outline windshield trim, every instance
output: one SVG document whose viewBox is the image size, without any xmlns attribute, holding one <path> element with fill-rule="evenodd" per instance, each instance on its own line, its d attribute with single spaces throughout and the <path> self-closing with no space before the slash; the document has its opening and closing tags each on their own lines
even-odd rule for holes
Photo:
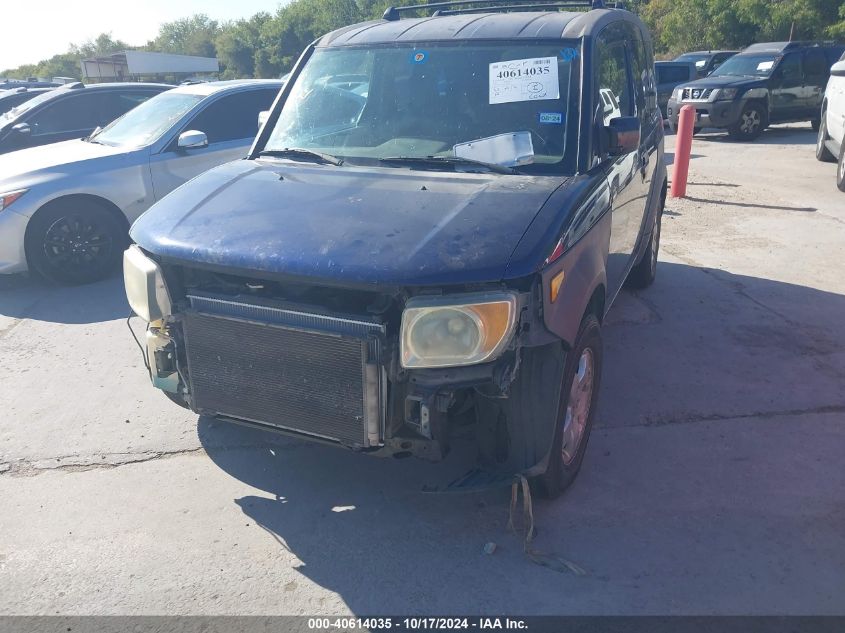
<svg viewBox="0 0 845 633">
<path fill-rule="evenodd" d="M 566 124 L 566 146 L 560 161 L 553 163 L 536 163 L 520 166 L 519 169 L 530 168 L 529 172 L 516 172 L 522 175 L 553 176 L 571 176 L 578 173 L 582 158 L 579 140 L 581 136 L 581 96 L 585 89 L 583 75 L 583 40 L 576 38 L 509 38 L 482 40 L 422 40 L 348 44 L 338 45 L 313 43 L 306 48 L 290 72 L 288 78 L 274 103 L 266 122 L 255 139 L 246 156 L 246 160 L 260 160 L 262 152 L 267 151 L 267 146 L 280 115 L 294 87 L 300 79 L 304 69 L 317 51 L 341 50 L 428 49 L 440 47 L 515 47 L 570 46 L 578 49 L 578 59 L 572 63 L 568 96 Z M 378 158 L 342 156 L 343 160 L 350 165 L 374 166 L 389 170 L 393 168 L 379 164 Z"/>
</svg>

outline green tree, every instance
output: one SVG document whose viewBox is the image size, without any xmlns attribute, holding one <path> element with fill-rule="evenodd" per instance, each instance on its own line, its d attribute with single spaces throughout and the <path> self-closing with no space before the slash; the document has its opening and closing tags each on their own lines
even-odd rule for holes
<svg viewBox="0 0 845 633">
<path fill-rule="evenodd" d="M 257 76 L 256 63 L 256 53 L 261 47 L 261 29 L 271 18 L 270 13 L 260 12 L 248 20 L 240 20 L 223 24 L 220 28 L 215 41 L 217 56 L 223 68 L 221 78 L 240 78 Z"/>
<path fill-rule="evenodd" d="M 179 54 L 209 57 L 216 57 L 216 50 L 215 41 L 220 29 L 218 22 L 211 19 L 205 14 L 196 14 L 190 17 L 162 24 L 156 38 L 146 46 L 147 50 Z"/>
</svg>

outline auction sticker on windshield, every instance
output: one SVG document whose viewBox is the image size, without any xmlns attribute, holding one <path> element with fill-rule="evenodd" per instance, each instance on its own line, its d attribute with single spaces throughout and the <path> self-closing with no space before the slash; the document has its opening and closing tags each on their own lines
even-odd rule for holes
<svg viewBox="0 0 845 633">
<path fill-rule="evenodd" d="M 523 101 L 546 100 L 554 100 L 559 99 L 559 85 L 557 61 L 555 57 L 544 57 L 491 63 L 489 67 L 489 104 L 497 104 Z"/>
</svg>

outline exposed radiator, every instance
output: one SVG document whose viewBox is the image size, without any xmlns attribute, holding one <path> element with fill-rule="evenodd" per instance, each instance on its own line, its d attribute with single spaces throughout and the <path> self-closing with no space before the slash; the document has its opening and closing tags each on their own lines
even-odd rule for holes
<svg viewBox="0 0 845 633">
<path fill-rule="evenodd" d="M 213 297 L 189 295 L 192 310 L 185 313 L 184 328 L 190 386 L 195 408 L 204 412 L 266 424 L 358 447 L 376 446 L 380 443 L 384 407 L 382 371 L 378 363 L 380 324 L 363 320 L 341 318 L 268 305 Z"/>
</svg>

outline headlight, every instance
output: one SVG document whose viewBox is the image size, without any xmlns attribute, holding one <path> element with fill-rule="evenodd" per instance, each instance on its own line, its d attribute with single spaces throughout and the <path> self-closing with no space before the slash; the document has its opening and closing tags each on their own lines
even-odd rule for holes
<svg viewBox="0 0 845 633">
<path fill-rule="evenodd" d="M 441 367 L 471 365 L 494 359 L 500 354 L 509 341 L 515 327 L 517 302 L 514 294 L 501 292 L 436 298 L 420 297 L 409 300 L 403 313 L 401 328 L 401 365 L 406 368 Z"/>
<path fill-rule="evenodd" d="M 717 100 L 731 100 L 735 98 L 739 89 L 733 88 L 724 88 L 718 90 L 718 93 L 716 97 Z"/>
<path fill-rule="evenodd" d="M 156 321 L 171 314 L 171 302 L 160 267 L 151 259 L 145 255 L 136 245 L 132 245 L 124 252 L 124 278 L 126 295 L 131 308 L 136 314 L 148 322 Z"/>
<path fill-rule="evenodd" d="M 23 190 L 18 190 L 1 194 L 0 195 L 0 211 L 4 210 L 5 208 L 9 206 L 29 190 L 27 189 L 21 189 Z"/>
</svg>

